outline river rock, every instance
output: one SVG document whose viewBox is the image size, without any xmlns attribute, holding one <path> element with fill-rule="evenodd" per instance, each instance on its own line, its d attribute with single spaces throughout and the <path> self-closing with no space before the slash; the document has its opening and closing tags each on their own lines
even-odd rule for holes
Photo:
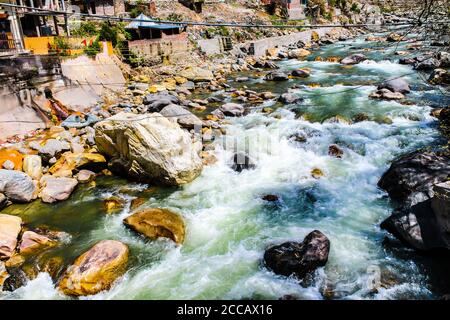
<svg viewBox="0 0 450 320">
<path fill-rule="evenodd" d="M 94 180 L 96 175 L 95 172 L 91 172 L 93 171 L 82 169 L 84 170 L 81 170 L 77 173 L 76 178 L 77 179 L 79 183 L 88 183 Z"/>
<path fill-rule="evenodd" d="M 191 81 L 196 82 L 210 81 L 214 80 L 214 76 L 212 72 L 208 70 L 193 66 L 189 66 L 180 72 L 180 76 L 185 78 Z"/>
<path fill-rule="evenodd" d="M 0 193 L 0 211 L 8 205 L 8 201 L 6 196 L 2 193 Z"/>
<path fill-rule="evenodd" d="M 103 206 L 107 214 L 111 214 L 120 210 L 124 208 L 125 204 L 125 199 L 115 196 L 113 196 L 108 198 L 103 201 Z"/>
<path fill-rule="evenodd" d="M 386 41 L 391 42 L 398 42 L 402 40 L 403 38 L 403 36 L 396 33 L 392 33 L 387 36 Z"/>
<path fill-rule="evenodd" d="M 434 58 L 430 58 L 426 59 L 421 62 L 417 62 L 414 67 L 415 70 L 418 70 L 429 71 L 434 69 L 439 68 L 440 64 L 439 60 L 438 60 Z"/>
<path fill-rule="evenodd" d="M 367 60 L 366 59 L 365 55 L 361 54 L 354 54 L 342 59 L 340 63 L 346 65 L 352 65 L 357 64 L 365 60 Z"/>
<path fill-rule="evenodd" d="M 450 85 L 450 72 L 444 69 L 440 68 L 436 69 L 434 69 L 429 78 L 428 81 L 433 84 L 440 85 Z"/>
<path fill-rule="evenodd" d="M 450 67 L 450 53 L 448 52 L 442 51 L 437 54 L 437 59 L 438 59 L 440 63 L 440 67 L 445 68 L 446 68 Z"/>
<path fill-rule="evenodd" d="M 280 71 L 274 71 L 269 73 L 265 76 L 265 80 L 270 81 L 284 81 L 289 80 L 289 79 L 288 75 Z"/>
<path fill-rule="evenodd" d="M 167 209 L 151 208 L 136 213 L 124 219 L 124 224 L 133 230 L 151 239 L 156 239 L 160 237 L 168 238 L 181 245 L 184 241 L 185 235 L 185 225 L 183 219 L 177 214 Z"/>
<path fill-rule="evenodd" d="M 290 276 L 292 275 L 299 279 L 303 279 L 308 274 L 312 272 L 316 269 L 325 265 L 328 260 L 328 258 L 330 247 L 330 241 L 323 233 L 317 230 L 314 230 L 306 236 L 303 242 L 286 242 L 282 244 L 270 247 L 264 252 L 264 262 L 267 267 L 275 273 L 284 276 Z"/>
<path fill-rule="evenodd" d="M 42 164 L 41 157 L 37 155 L 25 155 L 23 162 L 23 171 L 27 174 L 34 180 L 39 180 L 42 176 Z"/>
<path fill-rule="evenodd" d="M 332 156 L 339 158 L 342 158 L 343 154 L 343 150 L 336 145 L 334 144 L 332 145 L 330 145 L 328 149 L 328 153 L 331 157 Z"/>
<path fill-rule="evenodd" d="M 2 288 L 5 281 L 9 276 L 9 275 L 6 269 L 5 264 L 4 262 L 0 261 L 0 291 L 2 291 Z"/>
<path fill-rule="evenodd" d="M 170 104 L 161 110 L 160 114 L 170 119 L 174 120 L 182 127 L 188 129 L 192 129 L 196 126 L 202 126 L 202 122 L 199 118 L 189 111 L 182 107 L 178 105 L 174 104 Z"/>
<path fill-rule="evenodd" d="M 3 169 L 8 170 L 14 170 L 15 166 L 14 162 L 11 161 L 11 160 L 7 160 L 3 162 L 2 167 Z"/>
<path fill-rule="evenodd" d="M 277 195 L 269 194 L 267 195 L 265 195 L 261 198 L 264 200 L 270 202 L 276 202 L 280 199 L 279 198 Z"/>
<path fill-rule="evenodd" d="M 8 273 L 8 276 L 4 281 L 2 290 L 4 291 L 11 292 L 27 284 L 28 280 L 28 279 L 25 273 L 22 269 L 18 268 L 9 268 L 7 269 Z"/>
<path fill-rule="evenodd" d="M 124 244 L 118 241 L 112 240 L 103 240 L 95 245 L 90 249 L 75 260 L 75 262 L 67 269 L 58 285 L 59 288 L 64 294 L 72 296 L 81 296 L 92 295 L 104 290 L 108 290 L 117 278 L 123 275 L 126 270 L 126 266 L 128 261 L 129 251 L 128 247 Z"/>
<path fill-rule="evenodd" d="M 410 92 L 410 88 L 408 82 L 405 80 L 401 78 L 396 78 L 398 79 L 391 79 L 386 81 L 378 86 L 378 89 L 387 89 L 393 92 L 399 92 L 403 94 L 408 93 Z"/>
<path fill-rule="evenodd" d="M 244 170 L 255 169 L 256 165 L 250 157 L 244 153 L 240 152 L 238 152 L 233 155 L 231 167 L 234 171 L 238 172 L 242 172 Z"/>
<path fill-rule="evenodd" d="M 78 115 L 71 115 L 64 120 L 61 124 L 62 127 L 69 128 L 83 128 L 94 124 L 100 120 L 98 117 L 92 114 L 88 114 L 84 117 L 82 117 Z M 104 112 L 107 110 L 101 110 Z"/>
<path fill-rule="evenodd" d="M 311 54 L 311 52 L 305 49 L 301 48 L 297 49 L 291 50 L 288 52 L 288 57 L 292 59 L 295 58 L 295 59 L 299 59 L 304 58 Z"/>
<path fill-rule="evenodd" d="M 243 115 L 245 110 L 243 106 L 241 104 L 233 103 L 227 103 L 223 105 L 218 109 L 226 116 L 230 116 L 234 117 L 241 116 Z"/>
<path fill-rule="evenodd" d="M 21 217 L 4 214 L 0 214 L 0 260 L 9 259 L 15 251 L 19 234 L 21 230 L 22 221 Z"/>
<path fill-rule="evenodd" d="M 332 124 L 336 123 L 337 124 L 341 124 L 350 125 L 351 123 L 352 122 L 348 119 L 342 116 L 338 115 L 335 116 L 327 119 L 322 122 L 324 124 Z"/>
<path fill-rule="evenodd" d="M 377 184 L 383 190 L 387 191 L 392 200 L 398 205 L 404 207 L 408 207 L 431 198 L 433 195 L 432 185 L 446 181 L 450 175 L 450 162 L 449 158 L 442 156 L 430 151 L 423 151 L 419 150 L 408 154 L 399 158 L 392 163 L 390 167 L 383 175 Z"/>
<path fill-rule="evenodd" d="M 24 254 L 32 252 L 40 248 L 45 247 L 53 246 L 57 243 L 56 242 L 48 237 L 37 233 L 32 231 L 25 231 L 22 236 L 22 237 L 19 249 L 20 254 Z"/>
<path fill-rule="evenodd" d="M 281 95 L 278 100 L 279 101 L 286 104 L 291 104 L 303 101 L 303 98 L 293 93 L 288 92 Z"/>
<path fill-rule="evenodd" d="M 190 182 L 198 176 L 202 169 L 202 162 L 188 132 L 181 129 L 179 125 L 170 121 L 156 112 L 151 117 L 125 113 L 120 113 L 95 125 L 96 132 L 95 139 L 99 151 L 110 158 L 111 169 L 120 174 L 139 181 L 169 185 L 178 185 Z"/>
<path fill-rule="evenodd" d="M 150 94 L 144 97 L 143 104 L 148 106 L 148 111 L 151 112 L 159 112 L 165 107 L 171 104 L 179 104 L 180 102 L 179 98 L 173 95 L 166 93 L 156 93 L 154 94 Z"/>
<path fill-rule="evenodd" d="M 8 170 L 0 169 L 0 192 L 4 194 L 10 201 L 17 202 L 29 202 L 36 198 L 35 191 L 36 193 L 36 188 L 31 178 L 26 174 L 20 171 L 14 170 Z"/>
<path fill-rule="evenodd" d="M 38 151 L 44 162 L 48 162 L 49 159 L 53 157 L 58 157 L 62 152 L 66 151 L 70 151 L 70 144 L 67 142 L 54 139 L 48 139 L 45 144 L 41 147 L 40 147 Z"/>
<path fill-rule="evenodd" d="M 402 93 L 398 92 L 393 92 L 388 89 L 384 88 L 382 89 L 380 89 L 374 92 L 369 95 L 370 98 L 378 99 L 395 100 L 400 100 L 405 98 L 405 97 Z"/>
<path fill-rule="evenodd" d="M 43 202 L 50 203 L 61 201 L 68 199 L 71 194 L 79 182 L 73 178 L 62 177 L 44 176 L 40 181 L 42 187 L 43 187 L 39 195 Z"/>
<path fill-rule="evenodd" d="M 291 76 L 295 77 L 306 78 L 310 76 L 310 71 L 305 69 L 296 69 L 292 71 L 291 72 Z"/>
</svg>

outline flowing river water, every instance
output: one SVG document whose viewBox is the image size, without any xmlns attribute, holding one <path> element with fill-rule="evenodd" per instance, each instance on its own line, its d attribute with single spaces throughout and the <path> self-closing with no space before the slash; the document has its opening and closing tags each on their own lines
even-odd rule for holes
<svg viewBox="0 0 450 320">
<path fill-rule="evenodd" d="M 241 83 L 230 83 L 236 87 L 244 86 L 256 91 L 269 90 L 280 95 L 295 84 L 301 86 L 293 91 L 306 99 L 292 106 L 266 101 L 275 111 L 270 115 L 259 112 L 262 106 L 253 108 L 245 117 L 230 118 L 226 136 L 218 137 L 213 143 L 218 163 L 205 167 L 200 177 L 182 188 L 155 188 L 114 177 L 98 177 L 96 187 L 80 186 L 68 201 L 50 205 L 37 202 L 5 208 L 5 213 L 20 215 L 30 228 L 42 225 L 68 232 L 71 236 L 64 245 L 41 253 L 36 259 L 62 257 L 67 265 L 99 240 L 116 238 L 130 246 L 131 254 L 128 271 L 110 290 L 84 299 L 274 299 L 289 295 L 302 299 L 421 299 L 436 298 L 439 291 L 428 268 L 407 248 L 383 245 L 386 233 L 378 226 L 393 210 L 385 193 L 377 188 L 377 182 L 395 157 L 424 146 L 437 145 L 441 142 L 435 119 L 429 115 L 432 106 L 442 104 L 442 94 L 435 88 L 429 87 L 411 67 L 395 63 L 394 48 L 358 39 L 320 47 L 306 61 L 290 60 L 279 62 L 282 71 L 306 66 L 312 70 L 308 79 L 293 79 L 286 82 L 265 82 L 261 77 Z M 261 262 L 264 250 L 268 245 L 293 240 L 301 241 L 313 229 L 321 230 L 332 241 L 328 264 L 316 272 L 314 279 L 299 283 L 294 279 L 277 276 L 264 268 Z M 182 214 L 187 224 L 187 235 L 184 245 L 179 247 L 167 240 L 147 241 L 125 228 L 121 221 L 130 214 L 129 203 L 135 196 L 147 199 L 145 206 L 170 208 Z M 68 299 L 58 291 L 47 273 L 41 272 L 25 286 L 10 293 L 0 293 L 0 298 L 27 299 Z M 404 75 L 414 90 L 408 96 L 409 106 L 394 101 L 372 100 L 367 97 L 376 87 L 372 83 Z M 238 173 L 230 169 L 228 162 L 236 145 L 245 148 L 257 164 L 256 169 Z M 314 57 L 343 56 L 363 52 L 372 62 L 347 67 L 333 62 L 315 62 Z M 127 206 L 117 214 L 106 215 L 103 208 L 103 200 L 113 195 L 127 199 Z M 349 118 L 364 112 L 370 120 L 351 124 L 321 122 L 326 119 L 338 115 Z M 329 144 L 338 144 L 345 152 L 341 159 L 328 156 Z M 260 198 L 266 194 L 276 194 L 281 198 L 278 204 L 265 202 Z M 309 174 L 313 168 L 320 168 L 325 176 L 316 180 Z M 306 142 L 294 141 L 293 135 L 305 135 Z M 374 289 L 372 283 L 375 275 L 382 283 Z"/>
</svg>

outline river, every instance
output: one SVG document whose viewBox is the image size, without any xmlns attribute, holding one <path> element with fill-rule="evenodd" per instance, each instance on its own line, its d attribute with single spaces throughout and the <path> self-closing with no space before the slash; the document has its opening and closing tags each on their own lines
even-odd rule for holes
<svg viewBox="0 0 450 320">
<path fill-rule="evenodd" d="M 311 77 L 304 79 L 292 79 L 286 82 L 268 82 L 252 73 L 243 74 L 256 78 L 245 82 L 229 83 L 236 87 L 245 86 L 252 90 L 282 93 L 295 84 L 300 86 L 293 91 L 304 97 L 304 101 L 292 106 L 266 101 L 264 105 L 276 110 L 270 115 L 260 112 L 261 106 L 255 107 L 244 117 L 228 119 L 227 135 L 217 138 L 214 143 L 218 163 L 205 167 L 200 177 L 182 188 L 155 188 L 113 177 L 98 177 L 96 187 L 79 187 L 68 201 L 50 205 L 38 202 L 7 207 L 3 213 L 19 214 L 30 228 L 42 225 L 68 232 L 71 236 L 64 245 L 44 252 L 35 259 L 62 257 L 67 264 L 101 239 L 117 239 L 130 246 L 131 255 L 128 271 L 109 291 L 81 299 L 277 299 L 287 295 L 302 299 L 435 299 L 440 292 L 430 275 L 430 271 L 412 251 L 401 246 L 383 244 L 387 234 L 378 226 L 392 211 L 387 195 L 377 188 L 377 182 L 394 158 L 421 147 L 438 145 L 441 141 L 436 122 L 429 114 L 431 108 L 446 101 L 436 88 L 429 87 L 411 67 L 391 62 L 400 57 L 394 55 L 395 45 L 388 47 L 360 38 L 321 47 L 308 57 L 308 61 L 288 60 L 278 63 L 282 71 L 305 67 L 311 68 Z M 332 242 L 328 264 L 316 272 L 314 278 L 299 284 L 295 279 L 277 276 L 264 268 L 261 262 L 264 250 L 268 245 L 290 240 L 300 241 L 313 229 L 321 230 Z M 167 240 L 147 241 L 123 227 L 122 221 L 129 213 L 129 203 L 135 196 L 147 199 L 146 206 L 170 208 L 182 214 L 187 224 L 187 235 L 184 245 L 179 247 Z M 49 275 L 42 272 L 25 286 L 11 293 L 0 293 L 0 299 L 68 299 L 56 290 Z M 404 75 L 413 90 L 407 97 L 411 104 L 369 99 L 368 95 L 377 88 L 372 83 Z M 256 169 L 237 173 L 230 169 L 228 162 L 236 145 L 246 149 L 257 164 Z M 314 61 L 315 57 L 344 56 L 362 51 L 373 62 L 347 67 L 338 63 Z M 103 209 L 103 200 L 113 195 L 123 197 L 128 203 L 118 214 L 106 215 Z M 320 122 L 338 114 L 350 119 L 361 112 L 370 119 L 353 124 Z M 328 156 L 329 144 L 338 144 L 345 152 L 341 159 Z M 267 203 L 260 198 L 266 194 L 277 194 L 280 198 L 279 203 Z M 310 171 L 318 167 L 325 175 L 319 179 L 312 178 Z M 292 135 L 306 136 L 306 142 L 293 141 Z M 374 291 L 373 278 L 379 277 L 381 283 Z M 229 100 L 233 99 L 226 92 L 216 92 Z"/>
</svg>

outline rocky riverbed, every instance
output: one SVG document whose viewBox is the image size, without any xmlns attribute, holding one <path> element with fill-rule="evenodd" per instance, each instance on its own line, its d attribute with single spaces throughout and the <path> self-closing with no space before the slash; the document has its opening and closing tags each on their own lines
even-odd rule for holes
<svg viewBox="0 0 450 320">
<path fill-rule="evenodd" d="M 361 31 L 334 31 L 309 43 L 300 42 L 288 48 L 271 48 L 263 59 L 255 59 L 243 52 L 219 62 L 167 71 L 154 83 L 145 73 L 134 76 L 125 90 L 110 95 L 87 115 L 72 114 L 64 122 L 17 142 L 10 140 L 0 152 L 0 204 L 3 208 L 0 215 L 0 270 L 1 298 L 38 298 L 61 299 L 74 297 L 139 299 L 264 298 L 334 299 L 347 298 L 438 298 L 449 291 L 448 280 L 438 283 L 433 279 L 442 276 L 433 256 L 420 257 L 382 229 L 386 229 L 408 246 L 422 251 L 436 246 L 413 231 L 413 242 L 406 238 L 401 218 L 388 218 L 394 209 L 411 216 L 409 209 L 423 201 L 431 201 L 440 225 L 446 221 L 445 196 L 433 201 L 432 187 L 447 181 L 449 162 L 446 153 L 436 154 L 445 143 L 446 112 L 439 109 L 448 105 L 448 99 L 435 84 L 448 85 L 448 54 L 418 50 L 425 42 L 412 37 L 396 44 L 393 32 L 367 36 Z M 413 155 L 391 164 L 393 160 L 421 148 L 433 149 L 419 152 L 423 167 L 417 166 Z M 441 118 L 442 130 L 437 128 L 437 117 Z M 445 259 L 446 253 L 441 253 L 437 259 Z M 438 249 L 447 249 L 440 241 Z"/>
</svg>

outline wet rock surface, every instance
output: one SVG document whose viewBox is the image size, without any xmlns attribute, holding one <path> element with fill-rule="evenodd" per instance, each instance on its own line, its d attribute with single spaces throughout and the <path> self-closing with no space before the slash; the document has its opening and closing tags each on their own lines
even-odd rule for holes
<svg viewBox="0 0 450 320">
<path fill-rule="evenodd" d="M 290 276 L 292 275 L 299 279 L 303 279 L 308 274 L 320 267 L 324 266 L 328 260 L 328 256 L 330 248 L 330 241 L 324 234 L 317 230 L 314 230 L 306 236 L 302 242 L 288 242 L 278 245 L 270 247 L 264 252 L 264 262 L 267 267 L 275 273 L 284 276 Z"/>
</svg>

